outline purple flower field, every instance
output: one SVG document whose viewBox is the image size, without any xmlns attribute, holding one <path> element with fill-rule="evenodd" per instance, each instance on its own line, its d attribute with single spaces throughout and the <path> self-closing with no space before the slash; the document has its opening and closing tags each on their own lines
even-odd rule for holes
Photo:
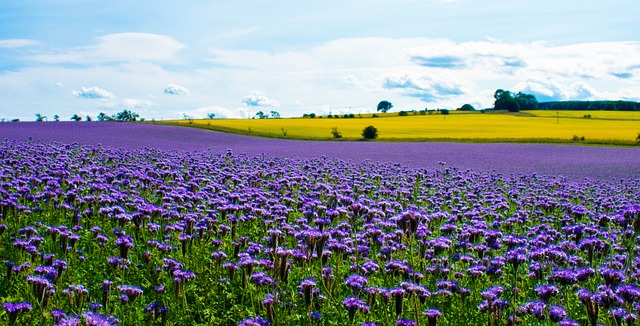
<svg viewBox="0 0 640 326">
<path fill-rule="evenodd" d="M 380 143 L 327 143 L 258 139 L 186 129 L 148 125 L 104 123 L 0 124 L 0 302 L 0 325 L 526 325 L 637 325 L 640 311 L 640 199 L 636 149 L 532 145 L 410 144 Z M 573 171 L 569 178 L 541 172 L 553 165 Z M 583 158 L 569 164 L 566 151 Z M 609 170 L 603 167 L 636 168 L 633 171 Z M 597 157 L 588 161 L 587 152 Z"/>
<path fill-rule="evenodd" d="M 231 148 L 233 152 L 255 155 L 264 153 L 274 157 L 287 157 L 310 158 L 324 156 L 357 162 L 368 161 L 400 163 L 410 167 L 437 168 L 440 162 L 463 169 L 472 169 L 478 171 L 494 171 L 506 174 L 522 174 L 563 175 L 571 179 L 580 181 L 586 178 L 594 180 L 631 179 L 640 177 L 640 148 L 611 148 L 605 147 L 537 144 L 482 144 L 436 143 L 322 142 L 298 141 L 258 138 L 186 128 L 143 124 L 84 122 L 58 122 L 54 123 L 0 123 L 0 139 L 24 140 L 31 137 L 35 140 L 93 145 L 100 144 L 119 148 L 132 149 L 155 148 L 163 150 L 207 151 L 221 153 Z"/>
</svg>

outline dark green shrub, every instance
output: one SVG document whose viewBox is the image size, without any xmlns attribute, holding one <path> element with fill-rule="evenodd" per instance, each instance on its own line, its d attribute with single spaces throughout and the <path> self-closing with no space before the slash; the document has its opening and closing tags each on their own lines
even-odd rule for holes
<svg viewBox="0 0 640 326">
<path fill-rule="evenodd" d="M 366 139 L 374 139 L 378 137 L 378 129 L 373 126 L 368 126 L 364 128 L 362 132 L 362 136 Z"/>
</svg>

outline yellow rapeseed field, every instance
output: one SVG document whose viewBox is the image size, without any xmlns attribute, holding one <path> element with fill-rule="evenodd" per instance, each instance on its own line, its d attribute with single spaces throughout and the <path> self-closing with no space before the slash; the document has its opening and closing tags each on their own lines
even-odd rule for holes
<svg viewBox="0 0 640 326">
<path fill-rule="evenodd" d="M 379 130 L 379 141 L 427 141 L 440 140 L 562 142 L 581 141 L 589 143 L 636 144 L 640 131 L 640 112 L 580 111 L 532 111 L 518 114 L 472 113 L 463 113 L 453 112 L 447 115 L 435 114 L 400 116 L 390 114 L 382 117 L 326 118 L 241 119 L 185 120 L 166 121 L 162 123 L 185 125 L 194 127 L 261 136 L 297 139 L 309 139 L 328 140 L 333 139 L 332 131 L 335 127 L 342 135 L 344 140 L 356 140 L 362 138 L 361 133 L 366 126 L 373 125 Z M 592 118 L 584 118 L 588 113 Z"/>
</svg>

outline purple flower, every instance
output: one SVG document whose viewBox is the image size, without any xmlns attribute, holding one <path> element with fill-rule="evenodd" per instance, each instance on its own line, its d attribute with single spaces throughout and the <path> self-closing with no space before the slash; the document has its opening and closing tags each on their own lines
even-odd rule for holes
<svg viewBox="0 0 640 326">
<path fill-rule="evenodd" d="M 578 280 L 577 281 L 577 276 L 575 272 L 567 269 L 568 270 L 555 270 L 553 271 L 551 277 L 550 275 L 550 280 L 560 284 L 563 285 L 568 285 L 575 284 Z"/>
<path fill-rule="evenodd" d="M 3 304 L 3 307 L 6 312 L 9 316 L 10 324 L 14 324 L 16 320 L 19 315 L 25 312 L 31 311 L 32 307 L 30 303 L 26 302 L 19 302 L 17 303 L 7 302 Z"/>
<path fill-rule="evenodd" d="M 269 326 L 271 322 L 261 317 L 258 316 L 254 317 L 250 317 L 241 321 L 237 323 L 237 326 Z"/>
<path fill-rule="evenodd" d="M 87 311 L 82 314 L 86 326 L 116 326 L 119 324 L 119 320 L 114 317 L 109 315 L 107 316 L 96 313 L 92 311 Z"/>
<path fill-rule="evenodd" d="M 305 279 L 300 283 L 299 288 L 300 293 L 304 296 L 305 303 L 308 307 L 311 303 L 313 298 L 313 292 L 316 288 L 316 281 L 312 279 Z"/>
<path fill-rule="evenodd" d="M 553 321 L 557 323 L 566 318 L 567 314 L 564 308 L 560 306 L 554 305 L 552 305 L 549 309 L 549 318 Z"/>
<path fill-rule="evenodd" d="M 415 321 L 407 319 L 401 318 L 400 317 L 397 321 L 396 325 L 399 326 L 414 326 L 418 324 Z"/>
<path fill-rule="evenodd" d="M 552 297 L 553 297 L 559 293 L 558 289 L 555 285 L 545 284 L 535 288 L 535 291 L 538 296 L 542 301 L 546 303 Z"/>
<path fill-rule="evenodd" d="M 352 290 L 354 294 L 358 294 L 363 287 L 365 286 L 368 281 L 366 277 L 356 274 L 345 277 L 345 284 L 352 289 Z"/>
<path fill-rule="evenodd" d="M 134 300 L 138 297 L 142 296 L 143 292 L 143 290 L 136 286 L 126 285 L 121 285 L 117 287 L 121 295 L 121 301 L 126 302 L 130 299 Z"/>
<path fill-rule="evenodd" d="M 436 326 L 436 322 L 438 318 L 442 317 L 442 315 L 441 311 L 435 308 L 428 308 L 423 314 L 427 317 L 429 324 L 429 326 Z"/>
<path fill-rule="evenodd" d="M 370 307 L 362 300 L 356 297 L 346 297 L 342 302 L 344 306 L 347 310 L 349 318 L 352 322 L 355 315 L 356 311 L 360 311 L 364 313 L 368 313 L 370 309 Z"/>
<path fill-rule="evenodd" d="M 317 311 L 315 311 L 310 313 L 310 317 L 311 319 L 316 321 L 321 319 L 322 317 L 321 313 Z"/>
</svg>

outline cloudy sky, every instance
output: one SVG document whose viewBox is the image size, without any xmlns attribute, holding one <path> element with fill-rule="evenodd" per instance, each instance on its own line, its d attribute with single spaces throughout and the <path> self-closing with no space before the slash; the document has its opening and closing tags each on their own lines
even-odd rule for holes
<svg viewBox="0 0 640 326">
<path fill-rule="evenodd" d="M 34 120 L 36 113 L 68 120 L 73 114 L 97 116 L 100 111 L 110 115 L 128 108 L 149 119 L 182 118 L 185 114 L 198 119 L 214 112 L 219 117 L 246 117 L 260 111 L 277 111 L 283 116 L 300 116 L 304 113 L 373 112 L 380 100 L 390 100 L 396 110 L 456 108 L 468 102 L 478 108 L 493 106 L 493 93 L 499 88 L 535 94 L 540 101 L 557 100 L 621 99 L 640 101 L 640 7 L 638 0 L 583 1 L 571 0 L 506 1 L 500 0 L 269 0 L 103 1 L 83 0 L 24 0 L 0 2 L 0 118 Z"/>
</svg>

